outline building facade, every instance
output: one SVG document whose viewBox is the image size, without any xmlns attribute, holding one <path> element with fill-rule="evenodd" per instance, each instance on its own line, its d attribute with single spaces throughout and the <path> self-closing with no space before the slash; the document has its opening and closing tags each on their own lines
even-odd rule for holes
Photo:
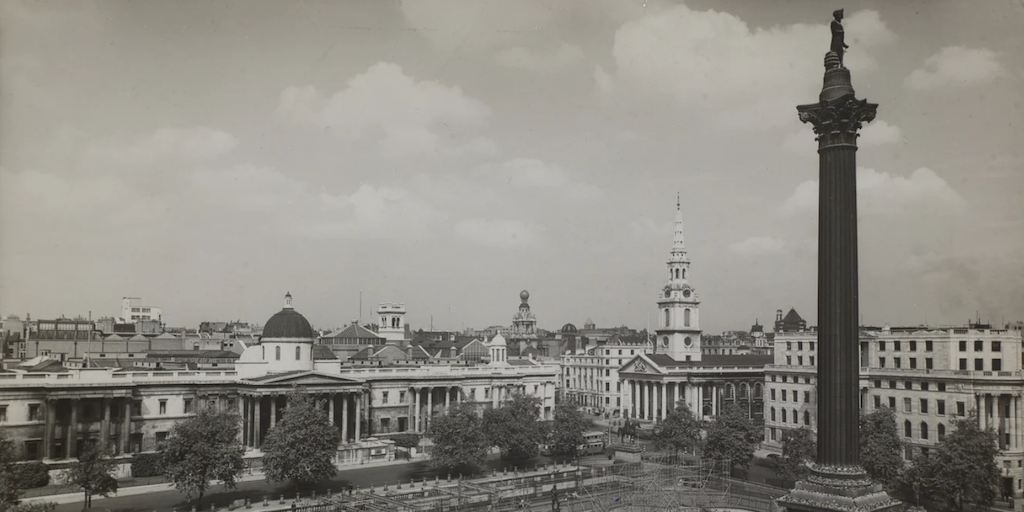
<svg viewBox="0 0 1024 512">
<path fill-rule="evenodd" d="M 681 206 L 678 200 L 672 246 L 667 264 L 669 273 L 668 279 L 658 296 L 659 322 L 652 354 L 637 354 L 619 369 L 622 393 L 620 416 L 638 419 L 642 422 L 660 422 L 683 400 L 697 417 L 710 418 L 718 415 L 727 404 L 745 409 L 750 417 L 757 418 L 763 414 L 762 394 L 765 364 L 772 362 L 769 356 L 752 354 L 740 355 L 704 355 L 701 348 L 702 336 L 699 321 L 700 302 L 696 290 L 691 284 L 690 263 L 685 246 Z"/>
<path fill-rule="evenodd" d="M 142 299 L 137 297 L 122 297 L 121 316 L 122 321 L 130 323 L 134 323 L 139 320 L 152 320 L 158 322 L 162 322 L 162 315 L 161 308 L 143 305 Z"/>
<path fill-rule="evenodd" d="M 904 456 L 908 459 L 927 453 L 949 432 L 951 419 L 976 416 L 980 427 L 993 429 L 998 435 L 1001 453 L 998 463 L 1004 474 L 1004 487 L 1018 497 L 1024 496 L 1024 432 L 1021 400 L 1024 395 L 1020 332 L 974 324 L 966 327 L 862 328 L 860 338 L 860 404 L 864 414 L 886 406 L 895 412 L 898 427 L 907 447 Z M 775 362 L 765 369 L 765 386 L 768 391 L 765 446 L 779 449 L 783 430 L 805 427 L 817 432 L 816 409 L 817 333 L 812 329 L 776 334 Z"/>
<path fill-rule="evenodd" d="M 508 361 L 503 338 L 489 341 L 490 358 L 483 364 L 346 365 L 325 347 L 316 344 L 316 335 L 306 319 L 291 307 L 291 297 L 287 295 L 285 307 L 266 322 L 260 343 L 245 347 L 232 369 L 164 370 L 149 368 L 67 367 L 54 360 L 29 368 L 14 368 L 0 371 L 0 425 L 15 444 L 18 459 L 47 461 L 55 470 L 80 453 L 84 445 L 97 442 L 118 455 L 156 450 L 175 423 L 191 415 L 199 406 L 236 411 L 242 424 L 242 441 L 247 448 L 246 457 L 252 465 L 260 465 L 262 441 L 283 417 L 286 395 L 296 389 L 316 396 L 343 437 L 335 458 L 338 465 L 394 457 L 393 444 L 385 438 L 393 432 L 425 432 L 431 418 L 443 413 L 453 403 L 467 400 L 481 408 L 497 407 L 514 392 L 528 393 L 541 399 L 541 417 L 552 418 L 558 366 Z"/>
<path fill-rule="evenodd" d="M 585 412 L 608 417 L 620 417 L 623 410 L 623 399 L 622 382 L 619 377 L 619 369 L 629 360 L 640 354 L 650 354 L 654 348 L 652 342 L 642 336 L 613 336 L 612 338 L 576 352 L 563 355 L 561 359 L 563 395 L 567 401 L 579 405 Z"/>
</svg>

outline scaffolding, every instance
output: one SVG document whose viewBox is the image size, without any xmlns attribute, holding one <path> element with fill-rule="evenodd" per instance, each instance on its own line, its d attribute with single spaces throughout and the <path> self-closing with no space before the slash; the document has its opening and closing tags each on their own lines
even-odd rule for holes
<svg viewBox="0 0 1024 512">
<path fill-rule="evenodd" d="M 645 456 L 644 460 L 605 468 L 597 477 L 582 479 L 577 499 L 571 499 L 563 509 L 569 512 L 598 511 L 643 512 L 697 510 L 720 506 L 728 501 L 731 482 L 729 464 L 723 461 L 687 460 L 672 456 Z"/>
</svg>

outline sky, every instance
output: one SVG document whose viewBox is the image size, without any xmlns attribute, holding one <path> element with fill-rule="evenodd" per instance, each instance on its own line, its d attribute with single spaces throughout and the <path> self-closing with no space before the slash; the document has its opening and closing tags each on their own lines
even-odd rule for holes
<svg viewBox="0 0 1024 512">
<path fill-rule="evenodd" d="M 369 322 L 378 301 L 404 302 L 412 328 L 458 329 L 509 324 L 525 288 L 541 328 L 558 329 L 566 322 L 645 328 L 665 279 L 678 192 L 704 332 L 748 328 L 757 319 L 770 326 L 776 310 L 794 307 L 813 325 L 816 317 L 817 157 L 813 133 L 797 119 L 795 105 L 818 101 L 832 9 L 845 6 L 846 58 L 858 96 L 879 104 L 878 117 L 862 130 L 858 155 L 860 309 L 865 325 L 961 325 L 977 315 L 993 324 L 1024 319 L 1024 108 L 1024 3 L 1015 0 L 860 2 L 729 0 L 674 2 L 631 0 L 173 1 L 0 1 L 0 315 L 31 313 L 33 318 L 117 315 L 122 295 L 162 308 L 167 325 L 195 327 L 201 320 L 263 321 L 282 307 L 285 291 L 316 328 L 332 328 L 359 318 Z"/>
</svg>

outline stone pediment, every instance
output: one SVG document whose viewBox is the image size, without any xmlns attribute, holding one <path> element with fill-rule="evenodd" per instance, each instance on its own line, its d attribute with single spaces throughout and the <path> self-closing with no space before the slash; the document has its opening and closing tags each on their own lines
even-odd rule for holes
<svg viewBox="0 0 1024 512">
<path fill-rule="evenodd" d="M 300 371 L 298 372 L 289 372 L 278 374 L 271 374 L 248 380 L 259 386 L 264 386 L 268 385 L 279 386 L 283 385 L 290 386 L 323 385 L 339 385 L 348 384 L 355 385 L 362 384 L 363 381 L 343 376 L 312 371 Z"/>
<path fill-rule="evenodd" d="M 661 374 L 664 372 L 657 365 L 641 354 L 636 356 L 619 369 L 619 374 L 627 373 L 632 374 Z"/>
</svg>

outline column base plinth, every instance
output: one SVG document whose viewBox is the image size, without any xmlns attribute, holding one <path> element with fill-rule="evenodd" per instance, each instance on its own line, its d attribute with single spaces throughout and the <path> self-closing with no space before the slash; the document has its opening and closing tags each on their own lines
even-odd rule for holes
<svg viewBox="0 0 1024 512">
<path fill-rule="evenodd" d="M 810 474 L 803 480 L 799 481 L 789 494 L 777 500 L 778 506 L 789 512 L 816 512 L 823 511 L 846 512 L 887 512 L 900 510 L 903 504 L 899 501 L 889 496 L 880 483 L 874 483 L 860 467 L 839 467 L 810 464 Z"/>
</svg>

